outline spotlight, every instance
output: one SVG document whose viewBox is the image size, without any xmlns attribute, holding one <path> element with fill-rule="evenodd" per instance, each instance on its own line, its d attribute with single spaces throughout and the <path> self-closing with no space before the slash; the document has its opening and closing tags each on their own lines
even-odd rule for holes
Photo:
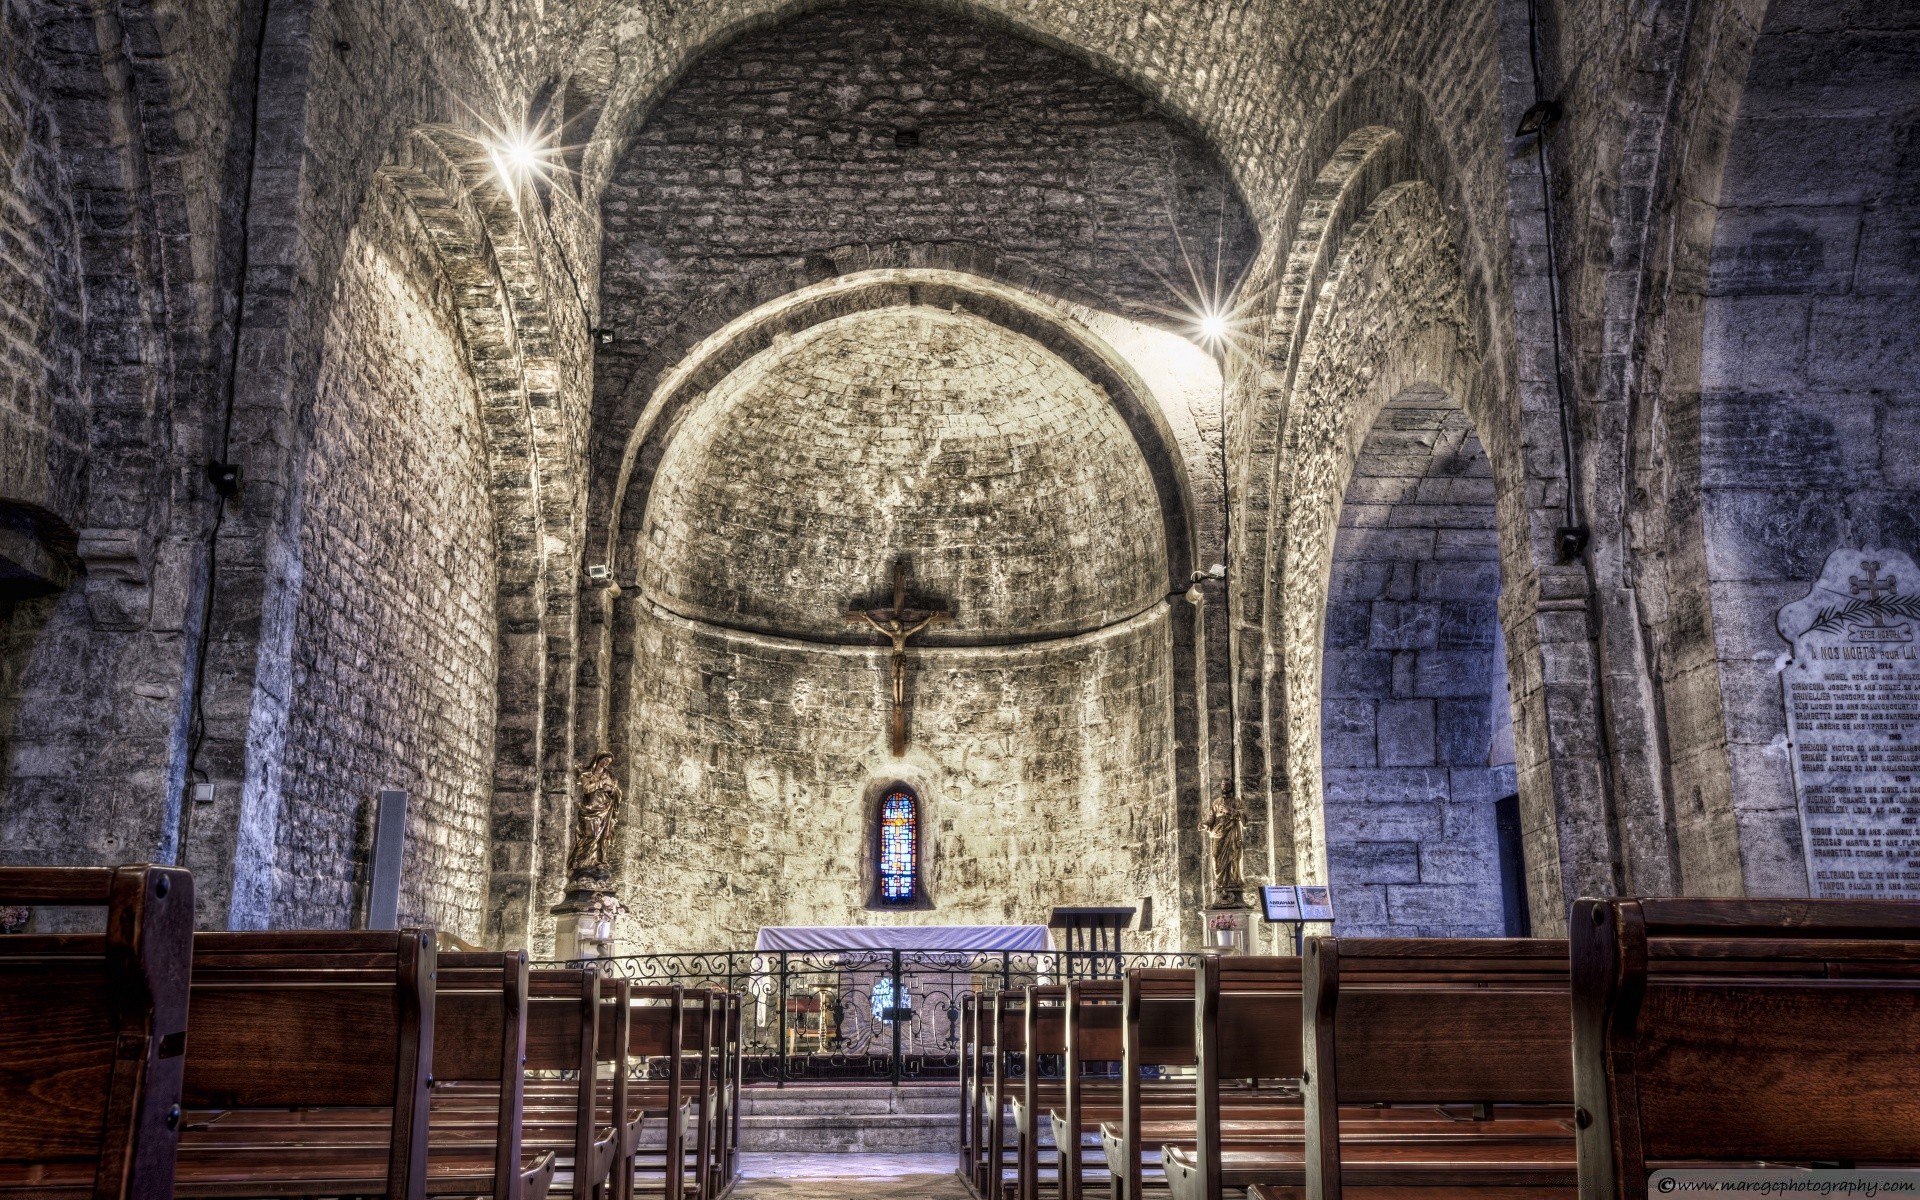
<svg viewBox="0 0 1920 1200">
<path fill-rule="evenodd" d="M 532 135 L 522 132 L 505 138 L 494 149 L 493 156 L 496 167 L 503 180 L 511 187 L 521 178 L 541 173 L 545 166 L 545 150 Z"/>
<path fill-rule="evenodd" d="M 1224 338 L 1227 332 L 1227 323 L 1224 317 L 1216 314 L 1204 316 L 1199 325 L 1199 332 L 1205 340 L 1216 342 Z"/>
</svg>

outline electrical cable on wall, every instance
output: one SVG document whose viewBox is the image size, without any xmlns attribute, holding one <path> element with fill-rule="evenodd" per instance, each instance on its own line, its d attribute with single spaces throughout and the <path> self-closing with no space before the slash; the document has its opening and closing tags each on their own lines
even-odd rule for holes
<svg viewBox="0 0 1920 1200">
<path fill-rule="evenodd" d="M 1541 191 L 1555 387 L 1566 479 L 1562 526 L 1556 532 L 1556 551 L 1561 562 L 1570 562 L 1584 554 L 1589 538 L 1579 504 L 1571 403 L 1567 392 L 1562 333 L 1562 310 L 1555 231 L 1552 177 L 1547 148 L 1549 132 L 1564 114 L 1560 102 L 1544 98 L 1539 52 L 1538 0 L 1528 0 L 1528 48 L 1534 103 L 1522 117 L 1515 136 L 1533 137 Z"/>
<path fill-rule="evenodd" d="M 205 587 L 191 673 L 193 693 L 185 767 L 189 785 L 210 783 L 209 774 L 199 763 L 206 736 L 205 679 L 218 582 L 218 545 L 229 503 L 238 497 L 242 480 L 240 468 L 230 462 L 242 332 L 244 328 L 250 266 L 251 209 L 259 144 L 265 51 L 271 0 L 261 0 L 258 12 L 247 165 L 244 170 L 238 220 L 239 235 L 231 320 L 222 398 L 223 410 L 218 454 L 206 469 L 206 476 L 215 493 L 215 509 L 205 548 Z M 176 861 L 184 861 L 194 799 L 190 794 L 183 806 Z"/>
</svg>

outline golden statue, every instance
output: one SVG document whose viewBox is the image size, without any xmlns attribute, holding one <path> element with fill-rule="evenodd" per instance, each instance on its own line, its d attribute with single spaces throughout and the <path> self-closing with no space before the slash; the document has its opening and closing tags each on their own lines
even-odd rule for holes
<svg viewBox="0 0 1920 1200">
<path fill-rule="evenodd" d="M 1209 819 L 1201 825 L 1210 841 L 1216 904 L 1239 904 L 1242 900 L 1245 883 L 1243 871 L 1244 834 L 1242 817 L 1232 802 L 1230 788 L 1226 788 L 1214 799 Z"/>
<path fill-rule="evenodd" d="M 568 859 L 569 877 L 606 879 L 609 875 L 608 846 L 617 818 L 623 791 L 611 772 L 612 754 L 602 753 L 593 758 L 590 766 L 579 771 L 578 780 L 580 795 L 575 812 L 572 845 Z"/>
</svg>

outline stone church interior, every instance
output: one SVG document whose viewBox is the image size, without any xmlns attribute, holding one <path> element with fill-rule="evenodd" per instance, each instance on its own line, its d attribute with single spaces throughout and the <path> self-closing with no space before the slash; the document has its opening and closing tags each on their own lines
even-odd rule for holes
<svg viewBox="0 0 1920 1200">
<path fill-rule="evenodd" d="M 360 1196 L 1278 1200 L 1692 1197 L 1733 1186 L 1920 1187 L 1920 5 L 1881 0 L 0 0 L 0 1195 L 38 1200 Z"/>
</svg>

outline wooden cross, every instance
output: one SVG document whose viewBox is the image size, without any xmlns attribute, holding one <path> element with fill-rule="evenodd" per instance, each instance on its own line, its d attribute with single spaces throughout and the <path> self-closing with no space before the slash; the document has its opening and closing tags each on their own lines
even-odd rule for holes
<svg viewBox="0 0 1920 1200">
<path fill-rule="evenodd" d="M 952 620 L 952 614 L 943 611 L 911 609 L 906 606 L 906 564 L 904 559 L 896 559 L 893 566 L 893 602 L 891 607 L 865 610 L 853 608 L 845 614 L 850 623 L 865 622 L 892 643 L 891 669 L 892 701 L 891 726 L 891 749 L 895 757 L 903 756 L 906 744 L 905 682 L 907 640 L 931 626 Z"/>
</svg>

